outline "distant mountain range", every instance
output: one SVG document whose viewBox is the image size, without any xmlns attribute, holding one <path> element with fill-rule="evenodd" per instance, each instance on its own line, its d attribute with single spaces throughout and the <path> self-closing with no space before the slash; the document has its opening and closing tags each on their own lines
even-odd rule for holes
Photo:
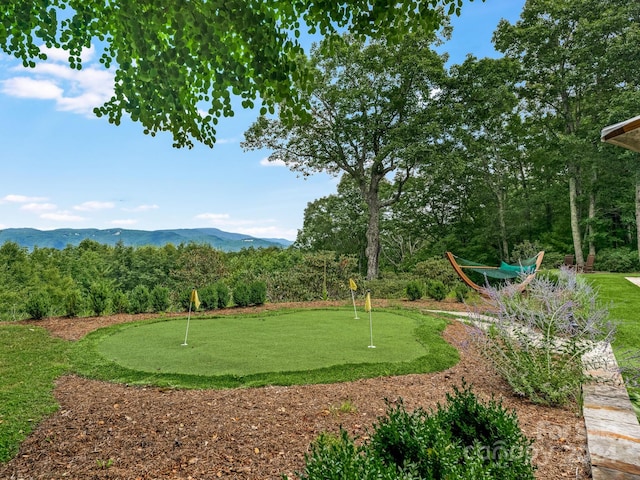
<svg viewBox="0 0 640 480">
<path fill-rule="evenodd" d="M 244 248 L 279 247 L 287 247 L 293 243 L 285 239 L 273 239 L 257 238 L 242 234 L 227 232 L 214 228 L 161 230 L 151 231 L 122 229 L 118 228 L 101 230 L 97 229 L 72 229 L 40 230 L 29 228 L 9 228 L 0 230 L 0 245 L 10 241 L 31 250 L 35 247 L 62 249 L 69 245 L 76 246 L 85 239 L 112 246 L 121 241 L 124 246 L 163 246 L 167 244 L 179 245 L 194 242 L 200 244 L 208 244 L 222 251 L 238 251 Z"/>
</svg>

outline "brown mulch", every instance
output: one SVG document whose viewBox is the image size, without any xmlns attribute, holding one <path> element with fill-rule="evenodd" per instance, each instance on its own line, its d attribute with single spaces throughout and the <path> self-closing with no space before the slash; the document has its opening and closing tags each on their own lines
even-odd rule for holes
<svg viewBox="0 0 640 480">
<path fill-rule="evenodd" d="M 175 390 L 114 384 L 72 376 L 61 377 L 56 383 L 54 394 L 61 408 L 41 423 L 22 445 L 17 457 L 0 466 L 0 479 L 218 479 L 279 479 L 283 473 L 294 479 L 296 471 L 302 470 L 310 443 L 322 432 L 338 432 L 341 428 L 365 441 L 372 424 L 386 412 L 386 401 L 402 400 L 407 408 L 432 408 L 445 401 L 445 394 L 465 380 L 482 400 L 497 398 L 510 410 L 515 410 L 523 432 L 534 440 L 533 453 L 538 479 L 591 479 L 586 448 L 586 434 L 583 420 L 576 413 L 576 405 L 562 409 L 537 406 L 513 395 L 508 386 L 470 346 L 467 328 L 453 321 L 444 334 L 445 339 L 460 349 L 462 359 L 455 367 L 440 373 L 369 379 L 337 384 L 232 389 L 228 390 Z M 75 319 L 49 319 L 37 322 L 56 336 L 76 341 L 94 329 L 116 322 L 133 321 L 137 316 L 121 316 Z M 466 308 L 460 305 L 421 301 L 409 304 L 418 309 L 453 310 Z M 355 407 L 354 411 L 340 413 L 340 407 L 348 401 Z M 327 302 L 314 302 L 315 307 L 331 304 Z M 281 308 L 280 304 L 260 308 Z M 225 313 L 240 313 L 236 308 Z"/>
</svg>

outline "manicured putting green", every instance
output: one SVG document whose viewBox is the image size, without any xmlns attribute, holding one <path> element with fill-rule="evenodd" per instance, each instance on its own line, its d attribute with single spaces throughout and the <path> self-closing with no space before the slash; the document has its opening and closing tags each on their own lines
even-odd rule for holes
<svg viewBox="0 0 640 480">
<path fill-rule="evenodd" d="M 419 322 L 414 318 L 391 312 L 381 311 L 375 312 L 372 317 L 373 344 L 376 348 L 370 348 L 371 338 L 369 315 L 362 312 L 356 320 L 352 310 L 309 310 L 257 317 L 238 317 L 192 318 L 190 322 L 187 345 L 183 346 L 187 324 L 186 319 L 134 324 L 124 326 L 98 342 L 98 352 L 105 358 L 129 369 L 153 373 L 175 373 L 201 375 L 246 375 L 269 372 L 305 371 L 346 364 L 394 363 L 411 361 L 428 353 L 428 347 L 418 343 L 416 332 Z"/>
</svg>

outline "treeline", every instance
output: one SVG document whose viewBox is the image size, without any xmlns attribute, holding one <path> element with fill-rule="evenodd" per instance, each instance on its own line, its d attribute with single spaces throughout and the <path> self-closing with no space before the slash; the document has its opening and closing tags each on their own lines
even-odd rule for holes
<svg viewBox="0 0 640 480">
<path fill-rule="evenodd" d="M 197 288 L 202 310 L 208 310 L 271 303 L 350 299 L 349 279 L 354 279 L 358 287 L 355 295 L 362 301 L 367 290 L 376 298 L 405 298 L 416 300 L 425 295 L 440 300 L 448 295 L 463 299 L 469 292 L 465 289 L 443 256 L 418 261 L 403 270 L 386 263 L 382 278 L 370 281 L 364 279 L 364 266 L 359 263 L 357 256 L 340 254 L 335 251 L 306 251 L 294 246 L 287 248 L 250 248 L 237 252 L 224 252 L 208 245 L 192 243 L 178 245 L 127 247 L 121 243 L 112 246 L 85 239 L 77 246 L 68 246 L 61 250 L 50 248 L 35 248 L 31 251 L 13 242 L 7 242 L 0 246 L 0 321 L 14 321 L 28 318 L 96 316 L 121 313 L 186 312 L 189 307 L 191 290 Z"/>
<path fill-rule="evenodd" d="M 207 245 L 193 243 L 160 247 L 148 246 L 143 247 L 109 246 L 85 239 L 78 247 L 68 246 L 62 250 L 35 247 L 31 252 L 10 241 L 0 246 L 0 320 L 13 320 L 51 316 L 86 316 L 116 313 L 133 313 L 183 311 L 188 310 L 191 290 L 197 287 L 202 309 L 210 309 L 252 305 L 268 302 L 303 301 L 346 298 L 350 295 L 347 285 L 350 277 L 358 278 L 355 259 L 332 252 L 304 252 L 290 248 L 245 249 L 239 252 L 224 252 Z"/>
</svg>

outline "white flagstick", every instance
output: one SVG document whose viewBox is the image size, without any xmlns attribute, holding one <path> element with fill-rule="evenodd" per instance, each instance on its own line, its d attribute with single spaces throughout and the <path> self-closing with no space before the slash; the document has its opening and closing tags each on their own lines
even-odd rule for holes
<svg viewBox="0 0 640 480">
<path fill-rule="evenodd" d="M 368 348 L 376 348 L 374 344 L 373 346 L 372 329 L 372 314 L 370 309 L 369 313 L 370 327 L 370 346 L 369 344 Z"/>
<path fill-rule="evenodd" d="M 187 346 L 187 339 L 189 327 L 191 310 L 192 305 L 192 301 L 190 300 L 188 316 L 187 325 L 185 335 L 185 339 L 183 344 L 181 345 L 183 346 Z"/>
<path fill-rule="evenodd" d="M 356 307 L 355 298 L 355 294 L 353 290 L 351 290 L 352 298 L 354 309 L 354 311 L 355 319 L 359 319 Z"/>
<path fill-rule="evenodd" d="M 371 304 L 370 291 L 367 291 L 365 302 L 365 311 L 369 311 L 370 333 L 370 344 L 368 348 L 377 348 L 373 345 L 372 326 L 372 308 Z"/>
</svg>

